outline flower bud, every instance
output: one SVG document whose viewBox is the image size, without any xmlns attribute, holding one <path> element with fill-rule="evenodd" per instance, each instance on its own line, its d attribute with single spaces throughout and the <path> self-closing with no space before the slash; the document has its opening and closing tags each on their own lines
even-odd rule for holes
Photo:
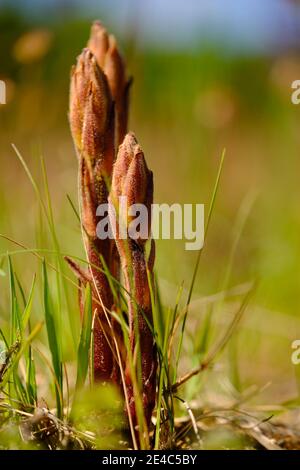
<svg viewBox="0 0 300 470">
<path fill-rule="evenodd" d="M 120 147 L 113 171 L 113 176 L 111 190 L 109 198 L 114 207 L 119 220 L 127 226 L 135 216 L 128 215 L 128 209 L 132 206 L 138 204 L 142 204 L 147 212 L 148 238 L 149 236 L 151 221 L 151 206 L 153 199 L 153 177 L 152 173 L 148 168 L 142 151 L 133 133 L 126 134 L 123 144 Z M 124 207 L 120 198 L 126 198 L 127 205 Z M 146 239 L 139 239 L 138 242 L 145 243 Z M 119 231 L 120 227 L 117 227 L 117 238 Z"/>
<path fill-rule="evenodd" d="M 90 38 L 88 42 L 88 47 L 94 55 L 100 68 L 102 69 L 106 76 L 108 81 L 112 97 L 115 103 L 116 117 L 116 144 L 121 145 L 127 131 L 128 115 L 128 107 L 129 91 L 131 80 L 128 80 L 126 76 L 126 68 L 122 57 L 119 51 L 115 37 L 112 35 L 108 35 L 107 31 L 99 21 L 95 21 L 92 26 Z"/>
<path fill-rule="evenodd" d="M 109 45 L 109 40 L 107 32 L 105 28 L 100 21 L 97 20 L 92 24 L 90 36 L 89 40 L 87 44 L 88 49 L 93 53 L 97 61 L 99 67 L 103 69 L 105 61 L 105 56 L 107 52 Z"/>
<path fill-rule="evenodd" d="M 89 169 L 94 168 L 97 162 L 101 162 L 105 173 L 111 173 L 112 166 L 114 155 L 113 130 L 113 105 L 107 80 L 105 75 L 98 66 L 95 57 L 88 49 L 84 49 L 78 58 L 76 66 L 73 68 L 71 78 L 70 103 L 70 124 L 73 137 L 78 154 L 84 158 Z"/>
</svg>

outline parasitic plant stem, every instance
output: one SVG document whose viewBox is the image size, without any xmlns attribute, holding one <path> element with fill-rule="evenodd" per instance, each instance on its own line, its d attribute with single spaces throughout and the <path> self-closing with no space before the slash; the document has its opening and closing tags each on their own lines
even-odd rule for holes
<svg viewBox="0 0 300 470">
<path fill-rule="evenodd" d="M 96 316 L 94 324 L 94 371 L 95 379 L 102 380 L 108 380 L 117 379 L 117 368 L 114 362 L 113 352 L 107 338 L 111 335 L 105 313 L 95 300 L 99 295 L 106 310 L 112 309 L 113 299 L 107 277 L 103 272 L 103 268 L 100 258 L 100 253 L 109 266 L 111 255 L 111 245 L 109 240 L 99 240 L 96 231 L 98 221 L 96 215 L 97 207 L 101 204 L 106 203 L 108 194 L 107 182 L 111 177 L 114 154 L 114 108 L 106 76 L 98 66 L 95 58 L 89 50 L 85 49 L 78 58 L 76 66 L 72 69 L 70 97 L 70 125 L 79 161 L 79 191 L 83 238 L 87 257 L 90 264 L 89 269 L 92 281 L 93 295 L 93 310 Z"/>
<path fill-rule="evenodd" d="M 130 80 L 127 76 L 124 62 L 119 52 L 114 36 L 110 35 L 98 20 L 92 26 L 87 48 L 83 50 L 72 70 L 71 79 L 69 121 L 79 163 L 79 197 L 83 239 L 89 266 L 87 272 L 75 264 L 72 260 L 68 260 L 81 285 L 92 284 L 92 305 L 95 317 L 94 324 L 94 375 L 96 380 L 107 381 L 119 384 L 122 376 L 123 386 L 130 426 L 139 424 L 137 403 L 142 404 L 145 424 L 149 427 L 152 413 L 155 403 L 157 358 L 153 330 L 152 309 L 148 275 L 152 275 L 154 260 L 154 241 L 151 241 L 150 259 L 146 260 L 145 248 L 151 232 L 151 207 L 153 200 L 153 176 L 146 163 L 144 155 L 133 133 L 127 134 Z M 121 299 L 114 298 L 107 274 L 107 267 L 111 276 L 124 283 L 127 293 L 129 336 L 129 349 L 126 354 L 125 340 L 121 336 L 121 327 L 110 312 L 115 308 L 121 312 Z M 146 232 L 143 236 L 133 237 L 127 232 L 128 237 L 124 240 L 120 232 L 125 220 L 126 229 L 132 217 L 119 203 L 120 197 L 126 197 L 129 206 L 139 204 L 146 208 Z M 114 238 L 97 238 L 97 224 L 104 221 L 104 216 L 97 216 L 97 207 L 110 202 L 108 210 Z M 81 296 L 79 301 L 81 312 L 83 307 Z M 120 213 L 121 217 L 117 222 L 116 213 Z M 126 359 L 125 375 L 122 366 Z M 115 160 L 116 150 L 119 146 L 118 154 Z M 133 432 L 133 442 L 137 441 Z"/>
<path fill-rule="evenodd" d="M 125 286 L 128 293 L 128 309 L 131 352 L 134 358 L 136 350 L 140 357 L 142 389 L 142 400 L 145 418 L 148 426 L 155 402 L 156 370 L 157 365 L 156 358 L 156 352 L 153 335 L 150 327 L 153 323 L 150 290 L 148 281 L 145 245 L 150 236 L 151 214 L 151 206 L 153 199 L 153 174 L 147 167 L 144 155 L 133 134 L 127 134 L 119 150 L 113 173 L 112 185 L 109 199 L 114 210 L 110 209 L 111 224 L 115 229 L 115 238 L 121 262 L 122 270 L 124 274 Z M 123 239 L 121 232 L 124 228 L 119 225 L 119 220 L 127 226 L 130 221 L 130 217 L 120 202 L 120 198 L 126 198 L 128 207 L 138 204 L 146 208 L 148 220 L 147 219 L 148 232 L 145 238 L 139 238 L 131 239 L 128 232 L 128 239 Z M 126 373 L 126 382 L 129 398 L 130 412 L 135 423 L 137 423 L 136 408 L 131 368 L 127 364 Z"/>
</svg>

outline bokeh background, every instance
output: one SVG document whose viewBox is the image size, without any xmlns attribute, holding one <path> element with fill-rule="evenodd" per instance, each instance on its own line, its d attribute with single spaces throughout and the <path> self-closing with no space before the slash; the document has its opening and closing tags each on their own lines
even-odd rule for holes
<svg viewBox="0 0 300 470">
<path fill-rule="evenodd" d="M 191 341 L 216 293 L 222 290 L 227 279 L 226 287 L 246 289 L 249 282 L 259 279 L 258 289 L 242 323 L 235 345 L 239 369 L 231 372 L 235 377 L 235 385 L 243 390 L 253 383 L 260 387 L 272 383 L 259 397 L 260 403 L 278 403 L 297 398 L 297 368 L 291 364 L 291 341 L 300 337 L 300 236 L 300 159 L 300 107 L 291 103 L 291 83 L 300 77 L 300 4 L 290 0 L 91 0 L 0 0 L 0 78 L 7 83 L 7 104 L 0 107 L 0 232 L 30 247 L 50 247 L 49 236 L 41 219 L 35 195 L 11 145 L 15 144 L 37 179 L 41 179 L 39 155 L 43 154 L 46 164 L 57 230 L 63 251 L 79 256 L 83 254 L 78 223 L 66 195 L 77 203 L 77 162 L 68 127 L 67 111 L 70 67 L 87 41 L 91 20 L 99 18 L 116 35 L 134 81 L 131 98 L 130 129 L 136 133 L 155 176 L 155 202 L 205 203 L 207 211 L 222 152 L 227 151 L 217 199 L 196 282 L 187 345 Z M 188 289 L 198 253 L 185 251 L 184 241 L 158 241 L 156 267 L 166 305 L 174 303 L 178 286 L 182 283 Z M 25 282 L 30 281 L 34 270 L 39 269 L 33 256 L 27 254 L 14 257 L 16 269 Z M 0 312 L 3 322 L 7 317 L 8 296 L 6 259 L 1 257 Z M 235 305 L 234 297 L 215 312 L 216 322 L 221 329 L 227 314 Z M 17 248 L 11 243 L 0 239 L 1 254 Z M 230 368 L 230 353 L 224 366 Z"/>
</svg>

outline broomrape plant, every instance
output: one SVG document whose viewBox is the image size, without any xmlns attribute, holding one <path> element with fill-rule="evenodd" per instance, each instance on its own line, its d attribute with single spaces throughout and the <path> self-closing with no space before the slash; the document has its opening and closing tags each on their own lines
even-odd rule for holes
<svg viewBox="0 0 300 470">
<path fill-rule="evenodd" d="M 151 218 L 151 205 L 153 201 L 153 180 L 152 173 L 147 167 L 143 153 L 133 134 L 127 134 L 128 97 L 130 81 L 126 79 L 125 67 L 117 47 L 114 37 L 109 35 L 100 23 L 96 22 L 92 27 L 88 48 L 83 50 L 71 75 L 70 110 L 70 124 L 79 162 L 79 193 L 83 238 L 89 266 L 87 273 L 72 264 L 79 279 L 80 286 L 90 284 L 92 290 L 94 321 L 94 376 L 96 380 L 107 381 L 120 384 L 123 376 L 123 386 L 126 397 L 128 415 L 132 425 L 147 432 L 155 402 L 156 376 L 156 350 L 152 330 L 153 326 L 150 290 L 147 269 L 152 277 L 154 258 L 154 241 L 152 245 L 149 264 L 146 260 L 145 251 L 146 239 L 135 240 L 131 239 L 123 240 L 120 236 L 120 227 L 118 223 L 114 240 L 102 240 L 97 237 L 97 207 L 110 201 L 118 214 L 120 209 L 117 199 L 122 196 L 127 197 L 129 204 L 145 204 Z M 124 277 L 128 313 L 129 335 L 127 345 L 121 331 L 121 324 L 111 314 L 112 308 L 118 309 L 118 298 L 114 298 L 111 282 L 112 277 L 121 282 L 120 266 Z M 128 213 L 120 214 L 125 223 Z M 110 210 L 110 217 L 113 222 L 114 214 Z M 125 373 L 120 372 L 126 363 Z M 121 143 L 117 154 L 116 146 Z"/>
</svg>

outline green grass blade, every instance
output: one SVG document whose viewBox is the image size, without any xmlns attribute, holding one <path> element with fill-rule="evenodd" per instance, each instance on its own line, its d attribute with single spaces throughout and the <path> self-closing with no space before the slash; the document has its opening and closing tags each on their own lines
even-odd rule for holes
<svg viewBox="0 0 300 470">
<path fill-rule="evenodd" d="M 10 293 L 10 302 L 11 310 L 10 312 L 11 318 L 10 343 L 13 344 L 17 337 L 22 335 L 21 320 L 21 314 L 18 302 L 16 291 L 15 275 L 14 274 L 12 262 L 10 256 L 8 256 L 9 275 Z"/>
<path fill-rule="evenodd" d="M 183 320 L 181 332 L 179 340 L 179 344 L 176 357 L 175 375 L 174 379 L 177 375 L 177 371 L 182 347 L 184 332 L 190 304 L 195 283 L 203 250 L 203 246 L 198 252 L 198 254 L 192 278 L 191 285 L 189 291 L 186 305 L 186 309 Z M 215 203 L 218 190 L 225 157 L 225 148 L 222 153 L 218 171 L 217 176 L 212 195 L 208 214 L 205 226 L 204 237 L 205 241 L 207 234 L 210 223 L 213 210 Z"/>
<path fill-rule="evenodd" d="M 25 330 L 28 324 L 31 312 L 32 311 L 33 297 L 34 292 L 36 283 L 36 276 L 34 275 L 30 291 L 28 299 L 26 303 L 25 309 L 23 313 L 22 320 L 22 329 Z"/>
<path fill-rule="evenodd" d="M 222 174 L 223 167 L 225 156 L 225 148 L 222 153 L 220 162 L 217 175 L 211 199 L 210 204 L 209 210 L 205 226 L 204 235 L 204 239 L 206 239 L 214 207 L 219 186 L 221 174 Z M 197 274 L 201 258 L 201 254 L 204 248 L 201 248 L 198 253 L 198 254 L 194 270 L 191 284 L 189 292 L 187 301 L 187 305 L 189 305 L 191 300 L 192 295 Z"/>
<path fill-rule="evenodd" d="M 18 374 L 18 370 L 17 365 L 13 368 L 13 381 L 17 399 L 25 408 L 28 403 L 28 398 L 26 389 L 23 384 L 21 379 Z"/>
<path fill-rule="evenodd" d="M 60 255 L 60 248 L 56 234 L 52 209 L 49 189 L 46 171 L 43 159 L 41 156 L 41 161 L 44 184 L 47 200 L 47 207 L 43 200 L 42 194 L 28 166 L 16 146 L 13 143 L 12 146 L 26 173 L 30 181 L 42 210 L 44 214 L 48 224 L 55 250 Z M 71 310 L 68 299 L 67 286 L 63 280 L 65 276 L 60 276 L 63 272 L 64 264 L 63 266 L 62 256 L 58 256 L 57 259 L 59 273 L 57 278 L 58 287 L 58 297 L 59 305 L 61 305 L 61 288 L 60 281 L 62 284 L 65 296 L 70 324 L 74 349 L 77 341 L 77 330 L 78 330 L 75 316 L 71 314 Z"/>
<path fill-rule="evenodd" d="M 28 400 L 31 405 L 36 405 L 37 401 L 37 392 L 36 371 L 31 344 L 28 348 L 28 353 L 26 356 L 26 388 Z"/>
<path fill-rule="evenodd" d="M 51 353 L 52 363 L 58 385 L 60 390 L 58 390 L 56 386 L 56 392 L 57 414 L 59 418 L 62 418 L 63 406 L 62 400 L 63 386 L 63 374 L 60 343 L 58 338 L 60 337 L 57 327 L 55 319 L 55 315 L 51 297 L 49 287 L 47 271 L 45 261 L 43 261 L 43 286 L 44 308 L 48 340 L 50 351 Z"/>
<path fill-rule="evenodd" d="M 168 375 L 168 370 L 161 362 L 160 366 L 158 383 L 157 402 L 157 419 L 155 431 L 155 444 L 154 448 L 159 449 L 160 440 L 161 422 L 161 408 L 164 389 L 164 385 L 165 379 Z M 162 356 L 165 360 L 167 357 L 168 344 L 169 336 L 169 330 L 171 322 L 172 311 L 169 308 L 167 318 L 165 324 L 164 339 L 162 347 Z"/>
<path fill-rule="evenodd" d="M 88 283 L 85 291 L 85 295 L 84 312 L 80 340 L 77 355 L 77 376 L 76 381 L 75 392 L 84 385 L 88 372 L 91 337 L 93 315 L 92 306 L 92 296 L 91 287 Z"/>
<path fill-rule="evenodd" d="M 18 288 L 19 289 L 23 304 L 24 308 L 26 305 L 26 297 L 24 291 L 24 290 L 17 274 L 15 272 L 15 277 Z"/>
<path fill-rule="evenodd" d="M 67 193 L 67 198 L 69 203 L 70 203 L 72 209 L 79 223 L 81 224 L 81 221 L 79 213 L 74 203 L 69 195 Z"/>
<path fill-rule="evenodd" d="M 75 349 L 77 341 L 78 326 L 78 322 L 76 322 L 76 317 L 72 311 L 68 293 L 68 288 L 65 282 L 64 276 L 62 275 L 64 271 L 64 265 L 59 242 L 56 231 L 53 213 L 51 198 L 46 168 L 44 159 L 42 155 L 40 155 L 40 159 L 42 171 L 44 186 L 45 193 L 46 195 L 48 219 L 50 231 L 54 247 L 57 254 L 56 260 L 57 262 L 57 272 L 56 277 L 58 298 L 59 318 L 62 318 L 62 291 L 63 291 L 71 332 L 73 343 Z"/>
<path fill-rule="evenodd" d="M 29 346 L 40 331 L 43 325 L 43 322 L 39 322 L 28 336 L 27 338 L 23 340 L 21 346 L 19 341 L 18 346 L 14 346 L 14 349 L 16 349 L 16 352 L 12 354 L 12 358 L 10 362 L 9 366 L 6 371 L 4 376 L 1 381 L 1 389 L 5 389 L 4 388 L 7 384 L 10 377 L 10 375 L 16 366 L 17 366 L 20 359 L 23 355 L 27 347 Z"/>
</svg>

